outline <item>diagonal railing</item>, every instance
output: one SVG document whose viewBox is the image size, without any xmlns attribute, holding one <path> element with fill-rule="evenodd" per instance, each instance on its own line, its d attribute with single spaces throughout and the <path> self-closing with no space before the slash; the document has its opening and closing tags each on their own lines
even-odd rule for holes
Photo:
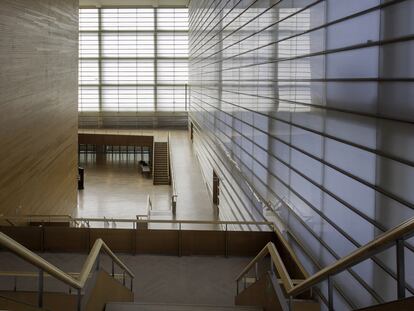
<svg viewBox="0 0 414 311">
<path fill-rule="evenodd" d="M 237 291 L 239 295 L 239 282 L 244 279 L 245 285 L 248 272 L 255 268 L 257 272 L 257 265 L 260 260 L 270 255 L 270 270 L 273 276 L 274 267 L 276 268 L 277 274 L 280 277 L 285 294 L 281 303 L 283 310 L 293 310 L 292 299 L 302 293 L 311 289 L 316 285 L 324 281 L 328 281 L 328 291 L 327 304 L 328 310 L 334 310 L 333 293 L 333 286 L 332 277 L 354 266 L 395 245 L 396 246 L 397 294 L 398 299 L 405 298 L 406 287 L 405 276 L 405 261 L 404 254 L 405 240 L 414 235 L 414 217 L 380 235 L 376 238 L 353 252 L 305 279 L 295 283 L 291 278 L 279 253 L 273 243 L 269 242 L 259 253 L 243 270 L 236 279 Z M 276 288 L 275 290 L 280 301 L 280 291 Z"/>
<path fill-rule="evenodd" d="M 133 280 L 135 277 L 133 273 L 111 250 L 102 239 L 97 239 L 94 244 L 80 272 L 76 277 L 63 271 L 17 242 L 0 231 L 0 245 L 12 252 L 21 258 L 39 269 L 38 302 L 38 306 L 43 308 L 43 282 L 44 274 L 46 273 L 69 286 L 77 290 L 78 294 L 78 300 L 77 309 L 81 311 L 81 291 L 84 287 L 95 265 L 98 271 L 100 267 L 100 262 L 99 258 L 101 251 L 105 252 L 112 260 L 112 275 L 114 278 L 114 266 L 115 264 L 121 268 L 124 274 L 128 274 L 130 278 L 130 289 L 133 290 Z M 125 276 L 122 283 L 125 285 Z"/>
<path fill-rule="evenodd" d="M 175 176 L 173 164 L 173 159 L 170 142 L 171 142 L 170 136 L 170 132 L 168 132 L 168 137 L 167 142 L 168 140 L 168 144 L 169 160 L 168 158 L 169 164 L 169 176 L 171 184 L 172 191 L 171 198 L 171 206 L 172 212 L 175 216 L 176 210 L 177 199 L 178 195 L 176 189 Z"/>
</svg>

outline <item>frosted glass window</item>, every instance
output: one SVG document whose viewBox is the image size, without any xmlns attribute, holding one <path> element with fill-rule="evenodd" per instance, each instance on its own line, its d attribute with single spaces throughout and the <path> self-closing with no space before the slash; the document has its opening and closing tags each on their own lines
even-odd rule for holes
<svg viewBox="0 0 414 311">
<path fill-rule="evenodd" d="M 89 31 L 93 30 L 94 31 L 98 30 L 99 26 L 99 20 L 98 9 L 81 9 L 79 12 L 79 30 L 84 31 Z"/>
<path fill-rule="evenodd" d="M 84 112 L 88 111 L 105 112 L 105 119 L 113 118 L 110 113 L 124 113 L 121 117 L 127 117 L 130 112 L 164 111 L 177 112 L 187 111 L 188 55 L 188 9 L 184 8 L 106 8 L 97 9 L 79 9 L 79 85 L 80 89 L 79 102 L 79 111 Z M 159 32 L 155 33 L 157 27 Z"/>
<path fill-rule="evenodd" d="M 102 18 L 102 30 L 147 30 L 154 31 L 154 9 L 150 8 L 105 8 L 101 10 Z"/>
<path fill-rule="evenodd" d="M 186 104 L 186 91 L 184 87 L 180 86 L 170 86 L 168 87 L 164 86 L 160 86 L 157 90 L 157 111 L 184 111 L 187 109 Z"/>
<path fill-rule="evenodd" d="M 154 57 L 154 35 L 150 33 L 104 33 L 102 37 L 102 49 L 103 57 Z"/>
<path fill-rule="evenodd" d="M 166 60 L 158 60 L 158 81 L 161 83 L 167 83 L 172 84 L 179 83 L 183 84 L 187 83 L 188 79 L 188 65 L 187 61 L 181 60 L 170 61 Z"/>
<path fill-rule="evenodd" d="M 188 13 L 187 9 L 175 8 L 161 8 L 157 10 L 157 26 L 159 30 L 188 30 Z"/>
<path fill-rule="evenodd" d="M 97 87 L 86 87 L 84 86 L 79 88 L 78 95 L 79 99 L 78 100 L 78 110 L 82 112 L 95 111 L 99 111 L 100 107 L 99 106 L 99 88 Z"/>
<path fill-rule="evenodd" d="M 106 84 L 154 84 L 154 65 L 152 61 L 142 60 L 105 60 L 102 67 L 103 83 Z"/>
<path fill-rule="evenodd" d="M 79 63 L 79 83 L 82 84 L 94 84 L 98 85 L 99 83 L 99 65 L 97 60 L 81 60 Z"/>
<path fill-rule="evenodd" d="M 305 255 L 304 264 L 323 267 L 400 222 L 413 216 L 414 197 L 410 187 L 414 178 L 413 163 L 414 79 L 414 22 L 413 16 L 414 1 L 369 0 L 231 1 L 190 1 L 189 51 L 190 121 L 196 125 L 198 135 L 194 151 L 227 177 L 219 186 L 233 188 L 226 193 L 226 202 L 220 201 L 220 211 L 229 215 L 258 206 L 252 192 L 264 202 L 270 201 L 282 218 L 283 225 L 296 235 L 297 245 Z M 344 299 L 335 296 L 334 308 L 340 310 L 364 308 L 373 298 L 368 290 L 353 292 L 354 288 L 361 289 L 364 284 L 350 275 L 341 275 L 334 278 L 343 291 Z M 385 270 L 368 260 L 356 268 L 370 287 L 387 299 L 396 298 L 395 281 Z M 386 253 L 383 264 L 391 271 L 395 271 L 395 260 Z M 410 285 L 414 285 L 414 272 L 412 268 L 407 274 Z M 228 201 L 241 202 L 235 209 Z M 326 283 L 321 285 L 323 296 L 327 291 Z M 261 220 L 253 214 L 248 219 Z M 228 175 L 222 164 L 228 165 Z M 414 252 L 407 250 L 412 258 Z"/>
<path fill-rule="evenodd" d="M 158 41 L 158 57 L 188 57 L 188 37 L 187 33 L 159 33 L 157 37 Z"/>
<path fill-rule="evenodd" d="M 108 112 L 112 111 L 112 112 L 116 111 L 119 112 L 126 111 L 137 112 L 154 111 L 154 87 L 104 87 L 102 92 L 103 100 L 103 110 Z"/>
<path fill-rule="evenodd" d="M 82 58 L 97 58 L 99 55 L 99 41 L 98 34 L 96 33 L 79 33 L 79 57 Z"/>
</svg>

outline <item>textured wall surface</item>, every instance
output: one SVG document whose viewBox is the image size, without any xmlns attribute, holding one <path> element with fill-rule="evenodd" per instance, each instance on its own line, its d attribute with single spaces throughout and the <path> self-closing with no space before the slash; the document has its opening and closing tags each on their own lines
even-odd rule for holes
<svg viewBox="0 0 414 311">
<path fill-rule="evenodd" d="M 381 233 L 414 215 L 414 193 L 411 188 L 414 178 L 414 61 L 414 1 L 346 0 L 266 0 L 199 0 L 190 3 L 190 121 L 195 125 L 194 144 L 210 188 L 214 169 L 221 179 L 219 208 L 222 216 L 229 218 L 262 218 L 262 206 L 257 197 L 269 203 L 286 225 L 286 235 L 311 273 L 335 261 Z M 353 308 L 396 297 L 395 266 L 395 252 L 392 248 L 374 261 L 369 260 L 336 277 L 343 292 L 335 291 L 335 306 L 340 310 Z M 406 273 L 409 291 L 413 294 L 414 274 L 412 269 Z M 413 247 L 406 248 L 406 260 L 414 260 Z M 326 284 L 321 284 L 322 293 L 326 296 Z"/>
<path fill-rule="evenodd" d="M 47 0 L 29 1 L 19 0 L 9 1 L 0 1 L 0 146 L 0 213 L 9 215 L 39 213 L 55 214 L 70 213 L 76 207 L 77 197 L 77 82 L 78 56 L 78 2 L 74 0 L 61 0 L 51 1 Z"/>
</svg>

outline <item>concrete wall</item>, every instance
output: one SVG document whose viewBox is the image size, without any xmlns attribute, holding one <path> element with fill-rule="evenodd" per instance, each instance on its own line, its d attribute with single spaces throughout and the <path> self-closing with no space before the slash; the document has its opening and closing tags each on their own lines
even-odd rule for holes
<svg viewBox="0 0 414 311">
<path fill-rule="evenodd" d="M 9 215 L 37 213 L 43 214 L 47 213 L 56 214 L 70 213 L 76 205 L 77 199 L 76 183 L 77 173 L 77 91 L 78 47 L 78 0 L 40 0 L 36 1 L 14 0 L 5 0 L 0 2 L 0 184 L 0 213 Z"/>
</svg>

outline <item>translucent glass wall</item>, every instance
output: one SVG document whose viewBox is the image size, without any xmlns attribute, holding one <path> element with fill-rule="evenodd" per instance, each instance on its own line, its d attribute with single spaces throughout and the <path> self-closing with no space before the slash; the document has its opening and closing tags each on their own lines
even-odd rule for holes
<svg viewBox="0 0 414 311">
<path fill-rule="evenodd" d="M 109 8 L 80 8 L 79 25 L 79 118 L 81 127 L 141 127 L 186 125 L 188 65 L 188 10 L 183 8 Z"/>
<path fill-rule="evenodd" d="M 198 0 L 190 3 L 190 120 L 196 129 L 194 142 L 207 182 L 211 186 L 213 168 L 221 177 L 220 207 L 228 218 L 260 218 L 263 213 L 259 199 L 272 207 L 284 222 L 287 236 L 310 273 L 333 262 L 371 240 L 381 233 L 414 215 L 414 56 L 414 1 L 346 0 L 285 0 L 280 1 L 248 0 Z M 366 261 L 334 278 L 338 287 L 333 291 L 337 310 L 346 310 L 396 298 L 395 249 L 391 249 L 373 260 Z M 414 270 L 411 266 L 407 272 L 407 294 L 414 294 Z M 414 262 L 413 246 L 407 245 L 406 262 Z M 321 284 L 321 295 L 326 297 L 326 284 Z"/>
</svg>

